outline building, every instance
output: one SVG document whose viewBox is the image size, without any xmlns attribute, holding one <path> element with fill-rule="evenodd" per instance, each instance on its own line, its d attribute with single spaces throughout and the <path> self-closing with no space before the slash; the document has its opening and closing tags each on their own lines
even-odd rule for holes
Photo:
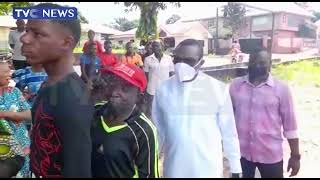
<svg viewBox="0 0 320 180">
<path fill-rule="evenodd" d="M 16 20 L 11 17 L 13 16 L 0 16 L 0 52 L 3 51 L 8 51 L 9 47 L 8 38 L 9 40 L 9 34 L 12 29 L 16 27 Z"/>
<path fill-rule="evenodd" d="M 127 42 L 134 41 L 135 41 L 135 34 L 137 30 L 137 28 L 133 28 L 135 29 L 127 30 L 129 31 L 120 32 L 111 36 L 110 37 L 110 38 L 113 42 L 114 43 L 120 46 L 124 46 Z"/>
<path fill-rule="evenodd" d="M 245 9 L 247 9 L 244 27 L 240 29 L 239 38 L 254 38 L 263 39 L 263 44 L 267 47 L 271 45 L 272 23 L 272 13 L 274 13 L 274 33 L 272 47 L 272 53 L 292 53 L 301 51 L 304 47 L 313 47 L 315 44 L 315 35 L 316 26 L 312 23 L 311 18 L 313 17 L 312 13 L 298 6 L 292 2 L 247 2 L 242 4 L 252 6 Z M 190 22 L 200 21 L 211 33 L 215 34 L 215 30 L 216 16 L 215 18 L 216 11 L 213 11 L 211 17 L 191 20 L 184 20 Z M 219 34 L 226 31 L 227 27 L 223 27 L 223 17 L 219 15 L 219 29 L 218 27 Z M 262 9 L 268 10 L 266 11 L 260 9 Z"/>
<path fill-rule="evenodd" d="M 176 47 L 179 43 L 186 39 L 192 38 L 198 40 L 202 45 L 204 50 L 204 54 L 208 54 L 209 50 L 209 47 L 208 49 L 210 39 L 212 39 L 212 36 L 208 31 L 201 23 L 197 22 L 177 22 L 173 24 L 171 24 L 163 25 L 159 27 L 159 35 L 160 39 L 162 39 L 166 46 L 167 47 L 172 48 Z"/>
<path fill-rule="evenodd" d="M 98 24 L 87 24 L 81 23 L 81 36 L 80 40 L 79 45 L 80 46 L 82 47 L 84 43 L 88 40 L 88 31 L 91 30 L 95 31 L 95 39 L 103 43 L 104 40 L 110 38 L 112 35 L 121 33 L 121 31 L 116 30 L 112 28 L 108 27 L 104 25 Z"/>
</svg>

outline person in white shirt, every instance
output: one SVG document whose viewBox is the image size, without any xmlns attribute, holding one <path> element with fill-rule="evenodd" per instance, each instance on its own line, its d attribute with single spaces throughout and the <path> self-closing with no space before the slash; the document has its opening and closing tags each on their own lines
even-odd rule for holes
<svg viewBox="0 0 320 180">
<path fill-rule="evenodd" d="M 144 70 L 146 74 L 148 80 L 147 91 L 147 110 L 146 115 L 150 117 L 151 116 L 151 112 L 153 97 L 154 97 L 156 88 L 160 86 L 163 81 L 167 80 L 171 76 L 174 74 L 174 66 L 171 57 L 163 53 L 163 48 L 162 44 L 158 41 L 155 41 L 151 43 L 153 54 L 145 58 L 144 66 Z"/>
<path fill-rule="evenodd" d="M 23 55 L 22 57 L 21 50 L 22 43 L 20 40 L 21 35 L 25 32 L 25 24 L 24 20 L 20 19 L 16 21 L 17 29 L 9 33 L 9 44 L 11 48 L 12 50 L 13 48 L 13 56 L 12 60 L 15 70 L 27 68 L 28 64 L 25 57 Z"/>
<path fill-rule="evenodd" d="M 232 177 L 239 177 L 241 172 L 239 140 L 236 129 L 232 105 L 227 85 L 199 71 L 199 69 L 204 62 L 203 58 L 203 48 L 195 39 L 188 39 L 181 42 L 176 48 L 174 52 L 174 61 L 175 75 L 163 83 L 156 91 L 153 103 L 152 112 L 152 118 L 158 130 L 159 138 L 159 149 L 164 152 L 163 172 L 163 176 L 167 178 L 180 178 L 184 177 L 195 178 L 223 177 L 223 155 L 224 153 L 229 161 Z"/>
</svg>

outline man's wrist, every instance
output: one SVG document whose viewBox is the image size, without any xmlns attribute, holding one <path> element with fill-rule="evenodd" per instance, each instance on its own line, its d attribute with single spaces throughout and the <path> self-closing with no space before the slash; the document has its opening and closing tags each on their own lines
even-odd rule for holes
<svg viewBox="0 0 320 180">
<path fill-rule="evenodd" d="M 299 160 L 301 159 L 301 155 L 298 153 L 291 153 L 291 156 L 289 157 Z"/>
</svg>

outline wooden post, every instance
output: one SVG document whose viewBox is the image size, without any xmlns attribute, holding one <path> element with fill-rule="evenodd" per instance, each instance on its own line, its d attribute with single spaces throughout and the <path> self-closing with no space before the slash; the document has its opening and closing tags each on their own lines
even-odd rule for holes
<svg viewBox="0 0 320 180">
<path fill-rule="evenodd" d="M 219 20 L 219 16 L 218 12 L 219 8 L 217 6 L 216 11 L 216 36 L 214 46 L 215 44 L 215 52 L 217 52 L 218 46 L 218 30 L 219 22 L 218 18 Z"/>
<path fill-rule="evenodd" d="M 252 25 L 253 19 L 251 15 L 250 20 L 250 40 L 252 37 Z"/>
</svg>

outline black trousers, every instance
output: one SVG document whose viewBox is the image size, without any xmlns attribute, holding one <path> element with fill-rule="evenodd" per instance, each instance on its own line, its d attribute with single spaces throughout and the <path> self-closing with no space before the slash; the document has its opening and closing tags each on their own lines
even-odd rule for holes
<svg viewBox="0 0 320 180">
<path fill-rule="evenodd" d="M 22 69 L 26 68 L 29 64 L 25 61 L 21 60 L 12 60 L 13 65 L 15 69 L 15 70 Z"/>
<path fill-rule="evenodd" d="M 17 174 L 23 166 L 25 161 L 24 157 L 19 156 L 15 156 L 17 157 L 7 159 L 5 160 L 0 160 L 0 178 L 10 178 L 17 175 Z"/>
<path fill-rule="evenodd" d="M 242 157 L 241 159 L 241 163 L 243 175 L 243 178 L 254 178 L 255 176 L 255 171 L 257 167 L 261 175 L 261 178 L 283 178 L 283 161 L 277 163 L 271 164 L 256 163 L 249 161 Z"/>
<path fill-rule="evenodd" d="M 151 119 L 152 113 L 152 105 L 154 96 L 149 94 L 150 93 L 146 93 L 147 103 L 146 112 L 146 116 Z"/>
</svg>

